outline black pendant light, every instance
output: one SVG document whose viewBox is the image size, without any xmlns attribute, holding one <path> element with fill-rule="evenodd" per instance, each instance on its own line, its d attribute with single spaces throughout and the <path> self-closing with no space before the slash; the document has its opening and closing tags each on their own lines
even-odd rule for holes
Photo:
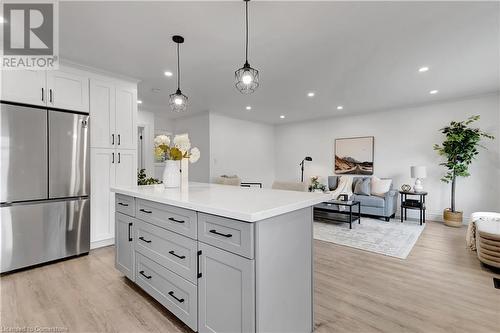
<svg viewBox="0 0 500 333">
<path fill-rule="evenodd" d="M 248 2 L 251 0 L 242 0 L 245 2 L 245 6 L 246 26 L 245 24 L 246 32 L 246 42 L 245 63 L 242 68 L 238 69 L 235 73 L 235 86 L 241 93 L 245 94 L 249 94 L 254 92 L 258 88 L 259 84 L 259 70 L 252 68 L 248 62 Z"/>
<path fill-rule="evenodd" d="M 171 38 L 177 45 L 177 91 L 169 96 L 169 104 L 173 112 L 181 112 L 186 110 L 187 108 L 188 97 L 181 92 L 180 87 L 180 59 L 179 50 L 180 46 L 184 41 L 184 37 L 176 35 Z"/>
</svg>

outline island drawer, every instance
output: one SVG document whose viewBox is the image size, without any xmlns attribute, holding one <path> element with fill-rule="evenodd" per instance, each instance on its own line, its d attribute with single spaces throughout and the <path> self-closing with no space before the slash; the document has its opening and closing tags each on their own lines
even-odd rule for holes
<svg viewBox="0 0 500 333">
<path fill-rule="evenodd" d="M 136 204 L 136 217 L 142 220 L 166 229 L 173 231 L 191 238 L 196 239 L 197 233 L 197 216 L 195 211 L 185 209 L 140 199 L 137 199 Z"/>
<path fill-rule="evenodd" d="M 135 250 L 145 256 L 151 259 L 197 285 L 197 241 L 145 222 L 136 219 L 135 230 Z"/>
<path fill-rule="evenodd" d="M 155 262 L 136 252 L 136 283 L 187 325 L 193 330 L 197 332 L 197 287 L 193 284 L 189 282 Z"/>
<path fill-rule="evenodd" d="M 198 240 L 200 241 L 248 258 L 253 260 L 254 256 L 254 224 L 203 213 L 198 213 Z"/>
<path fill-rule="evenodd" d="M 126 215 L 134 217 L 135 215 L 135 198 L 133 197 L 128 196 L 120 194 L 116 194 L 115 197 L 115 209 L 116 211 Z"/>
</svg>

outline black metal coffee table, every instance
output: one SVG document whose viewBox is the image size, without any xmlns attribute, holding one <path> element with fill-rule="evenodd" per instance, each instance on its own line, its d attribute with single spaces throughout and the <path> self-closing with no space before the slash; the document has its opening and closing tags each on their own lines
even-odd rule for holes
<svg viewBox="0 0 500 333">
<path fill-rule="evenodd" d="M 350 201 L 332 200 L 325 202 L 321 203 L 314 206 L 314 220 L 327 221 L 333 221 L 338 222 L 349 223 L 349 228 L 352 229 L 352 223 L 358 221 L 358 224 L 360 224 L 360 201 Z M 348 207 L 348 210 L 342 210 L 341 207 Z M 353 211 L 353 207 L 357 207 L 357 211 Z"/>
</svg>

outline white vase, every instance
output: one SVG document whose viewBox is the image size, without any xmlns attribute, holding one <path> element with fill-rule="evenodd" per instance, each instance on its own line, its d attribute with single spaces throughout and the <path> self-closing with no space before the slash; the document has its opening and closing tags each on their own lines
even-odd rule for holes
<svg viewBox="0 0 500 333">
<path fill-rule="evenodd" d="M 163 183 L 166 188 L 175 188 L 180 186 L 181 181 L 180 162 L 182 161 L 176 160 L 166 160 L 165 163 L 165 168 L 163 174 Z"/>
</svg>

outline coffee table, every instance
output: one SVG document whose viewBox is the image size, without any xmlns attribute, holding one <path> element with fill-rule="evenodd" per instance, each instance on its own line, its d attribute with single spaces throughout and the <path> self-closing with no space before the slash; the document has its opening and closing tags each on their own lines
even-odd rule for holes
<svg viewBox="0 0 500 333">
<path fill-rule="evenodd" d="M 349 223 L 349 228 L 352 229 L 352 223 L 356 221 L 360 224 L 360 201 L 353 201 L 329 200 L 331 201 L 323 202 L 314 206 L 314 219 L 324 221 L 333 221 L 338 222 Z M 357 207 L 357 211 L 353 211 L 353 207 Z M 345 207 L 344 211 L 341 207 Z"/>
</svg>

